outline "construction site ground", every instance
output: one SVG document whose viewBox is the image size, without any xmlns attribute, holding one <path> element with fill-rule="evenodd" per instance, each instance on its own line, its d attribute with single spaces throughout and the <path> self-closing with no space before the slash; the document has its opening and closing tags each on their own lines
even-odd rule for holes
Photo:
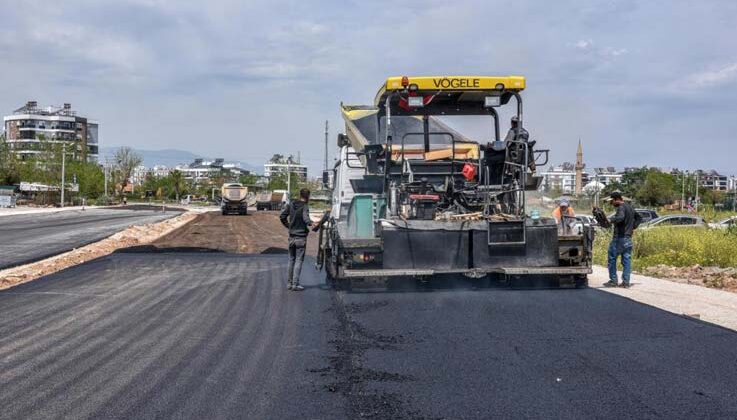
<svg viewBox="0 0 737 420">
<path fill-rule="evenodd" d="M 599 288 L 514 290 L 494 287 L 474 287 L 475 281 L 459 276 L 433 279 L 425 285 L 411 279 L 380 289 L 337 290 L 326 284 L 324 274 L 314 270 L 314 242 L 303 270 L 304 293 L 286 291 L 286 232 L 273 212 L 229 217 L 210 212 L 155 242 L 158 249 L 143 247 L 112 254 L 0 292 L 0 418 L 162 418 L 467 419 L 490 418 L 736 418 L 737 410 L 737 332 L 694 318 L 633 301 L 627 293 L 657 293 L 657 285 L 635 277 L 635 289 L 611 292 Z M 602 274 L 597 268 L 594 286 Z M 206 248 L 227 252 L 201 252 Z"/>
</svg>

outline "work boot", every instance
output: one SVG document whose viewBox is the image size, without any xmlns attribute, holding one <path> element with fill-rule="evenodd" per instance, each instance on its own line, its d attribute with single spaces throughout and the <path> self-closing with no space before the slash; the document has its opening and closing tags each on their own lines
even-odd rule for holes
<svg viewBox="0 0 737 420">
<path fill-rule="evenodd" d="M 298 284 L 293 286 L 292 287 L 292 291 L 304 291 L 305 288 L 302 286 Z"/>
<path fill-rule="evenodd" d="M 618 285 L 619 284 L 615 281 L 611 280 L 603 284 L 604 287 L 617 287 Z"/>
</svg>

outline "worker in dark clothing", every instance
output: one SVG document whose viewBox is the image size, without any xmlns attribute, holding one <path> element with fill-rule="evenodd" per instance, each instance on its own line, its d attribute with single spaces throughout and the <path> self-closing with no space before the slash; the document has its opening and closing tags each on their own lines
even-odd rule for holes
<svg viewBox="0 0 737 420">
<path fill-rule="evenodd" d="M 506 136 L 504 141 L 508 143 L 508 142 L 516 140 L 519 141 L 529 141 L 529 132 L 524 128 L 519 125 L 519 119 L 516 115 L 511 118 L 510 128 Z"/>
<path fill-rule="evenodd" d="M 608 250 L 608 261 L 609 281 L 603 285 L 609 287 L 614 287 L 618 286 L 617 275 L 617 259 L 620 255 L 623 268 L 621 287 L 626 288 L 630 288 L 631 259 L 633 246 L 632 237 L 633 232 L 639 224 L 641 217 L 634 210 L 630 204 L 625 202 L 621 194 L 615 191 L 610 194 L 611 202 L 616 208 L 616 213 L 609 220 L 613 228 L 613 237 Z"/>
<path fill-rule="evenodd" d="M 284 208 L 280 215 L 280 221 L 289 231 L 288 249 L 289 253 L 288 278 L 288 290 L 297 291 L 303 291 L 304 287 L 299 284 L 299 279 L 303 262 L 304 261 L 307 238 L 310 229 L 313 225 L 309 216 L 309 211 L 308 204 L 311 191 L 305 188 L 300 190 L 299 195 L 299 199 L 292 202 Z"/>
</svg>

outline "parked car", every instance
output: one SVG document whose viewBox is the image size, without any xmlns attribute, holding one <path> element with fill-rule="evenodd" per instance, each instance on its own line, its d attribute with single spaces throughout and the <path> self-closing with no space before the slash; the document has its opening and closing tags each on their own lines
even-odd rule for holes
<svg viewBox="0 0 737 420">
<path fill-rule="evenodd" d="M 718 222 L 710 223 L 709 222 L 709 226 L 710 228 L 719 229 L 726 229 L 732 227 L 737 227 L 737 216 L 733 216 L 722 220 Z"/>
<path fill-rule="evenodd" d="M 635 210 L 642 218 L 642 223 L 646 223 L 659 217 L 656 211 L 647 209 L 635 209 Z"/>
<path fill-rule="evenodd" d="M 572 228 L 579 235 L 583 233 L 583 227 L 587 225 L 597 228 L 599 226 L 597 221 L 593 216 L 585 215 L 576 215 L 575 217 L 576 221 L 573 223 Z"/>
<path fill-rule="evenodd" d="M 701 217 L 693 215 L 668 215 L 659 217 L 641 225 L 641 229 L 646 229 L 658 227 L 706 227 L 706 224 Z"/>
</svg>

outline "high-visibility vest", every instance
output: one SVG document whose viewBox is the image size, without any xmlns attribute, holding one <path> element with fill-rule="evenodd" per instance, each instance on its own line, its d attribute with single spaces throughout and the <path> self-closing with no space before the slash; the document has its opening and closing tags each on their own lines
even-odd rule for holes
<svg viewBox="0 0 737 420">
<path fill-rule="evenodd" d="M 555 208 L 552 214 L 552 215 L 556 220 L 557 223 L 560 224 L 562 219 L 561 214 L 561 210 L 560 206 Z M 575 216 L 575 214 L 573 208 L 569 206 L 566 211 L 566 215 L 571 217 Z"/>
</svg>

